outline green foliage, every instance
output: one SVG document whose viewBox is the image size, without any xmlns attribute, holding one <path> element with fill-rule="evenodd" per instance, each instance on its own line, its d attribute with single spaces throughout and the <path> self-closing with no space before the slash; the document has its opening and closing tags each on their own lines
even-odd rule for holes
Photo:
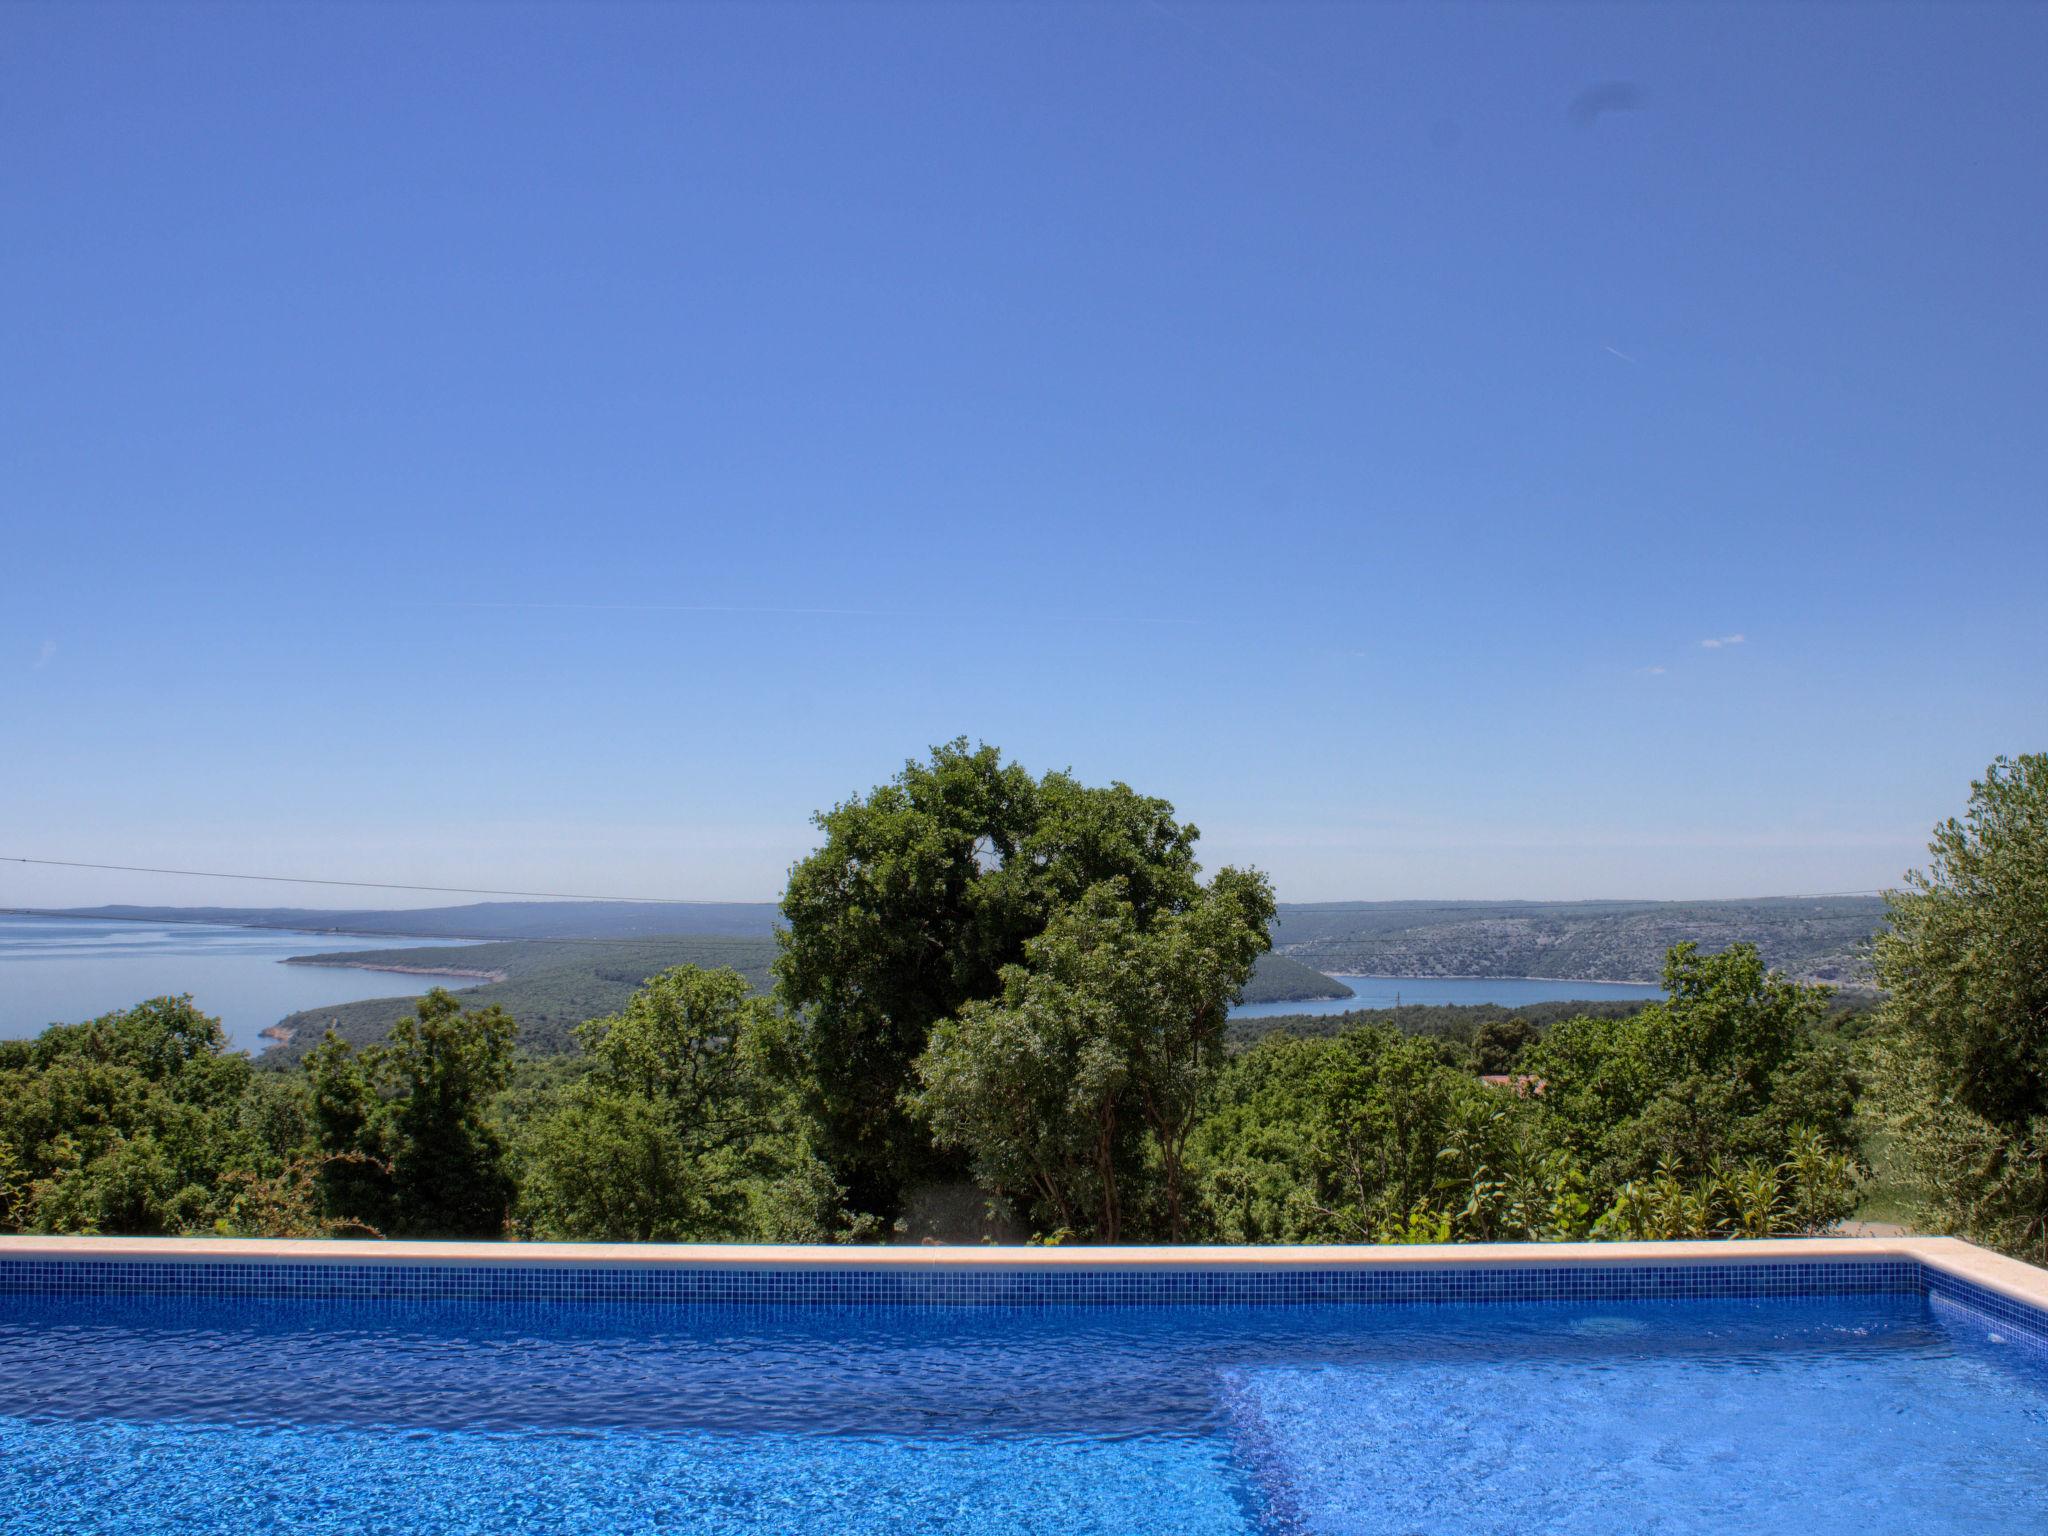
<svg viewBox="0 0 2048 1536">
<path fill-rule="evenodd" d="M 1850 986 L 1870 981 L 1869 942 L 1884 921 L 1884 905 L 1875 897 L 1795 897 L 1740 901 L 1420 902 L 1323 903 L 1280 907 L 1273 939 L 1286 955 L 1324 971 L 1394 977 L 1551 977 L 1615 981 L 1654 978 L 1670 946 L 1687 940 L 1715 952 L 1739 943 L 1755 944 L 1769 967 L 1791 977 Z"/>
<path fill-rule="evenodd" d="M 1877 967 L 1888 996 L 1881 1016 L 1890 1038 L 1883 1048 L 1889 1120 L 1926 1193 L 1929 1216 L 1948 1229 L 2036 1261 L 2048 1260 L 2048 753 L 1998 760 L 1972 789 L 1966 815 L 1935 827 L 1929 870 L 1908 875 L 1906 888 L 1889 896 L 1891 931 L 1877 946 Z"/>
<path fill-rule="evenodd" d="M 1227 1037 L 1233 1046 L 1247 1046 L 1273 1035 L 1330 1039 L 1358 1026 L 1389 1027 L 1405 1033 L 1476 1046 L 1478 1031 L 1490 1022 L 1520 1018 L 1539 1034 L 1554 1023 L 1581 1017 L 1618 1018 L 1633 1015 L 1649 1005 L 1648 1001 L 1558 1001 L 1510 1006 L 1495 1004 L 1405 1004 L 1389 1008 L 1361 1008 L 1338 1013 L 1265 1015 L 1231 1020 Z"/>
<path fill-rule="evenodd" d="M 1489 1138 L 1512 1138 L 1512 1128 L 1493 1117 L 1524 1113 L 1524 1105 L 1444 1061 L 1436 1042 L 1365 1024 L 1331 1040 L 1270 1039 L 1231 1060 L 1217 1088 L 1212 1111 L 1197 1133 L 1193 1152 L 1208 1231 L 1225 1242 L 1344 1242 L 1408 1240 L 1449 1220 L 1449 1153 L 1455 1145 L 1473 1165 L 1502 1155 Z"/>
<path fill-rule="evenodd" d="M 540 1123 L 521 1148 L 521 1216 L 533 1236 L 546 1239 L 602 1241 L 705 1241 L 733 1235 L 732 1172 L 723 1156 L 708 1157 L 692 1147 L 665 1106 L 648 1097 L 589 1086 Z"/>
<path fill-rule="evenodd" d="M 1811 1129 L 1840 1152 L 1850 1149 L 1855 1086 L 1845 1049 L 1823 1026 L 1828 1011 L 1825 990 L 1790 983 L 1767 972 L 1755 950 L 1743 944 L 1711 957 L 1683 943 L 1672 950 L 1663 979 L 1670 998 L 1623 1019 L 1579 1019 L 1555 1025 L 1522 1059 L 1521 1070 L 1543 1080 L 1546 1118 L 1597 1189 L 1609 1190 L 1667 1167 L 1683 1178 L 1697 1178 L 1719 1163 L 1785 1157 L 1799 1129 Z"/>
<path fill-rule="evenodd" d="M 1438 1197 L 1450 1207 L 1446 1220 L 1460 1241 L 1577 1241 L 1591 1234 L 1593 1205 L 1586 1178 L 1568 1149 L 1552 1144 L 1538 1106 L 1518 1095 L 1496 1094 L 1491 1101 L 1468 1100 L 1438 1155 Z"/>
<path fill-rule="evenodd" d="M 703 1241 L 744 1235 L 748 1229 L 746 1188 L 751 1148 L 769 1132 L 769 1102 L 750 1058 L 772 1011 L 737 972 L 683 965 L 650 978 L 619 1014 L 580 1025 L 576 1034 L 590 1060 L 589 1069 L 529 1131 L 520 1149 L 522 1221 L 537 1237 L 604 1241 Z"/>
<path fill-rule="evenodd" d="M 1687 1181 L 1669 1164 L 1661 1165 L 1651 1178 L 1624 1183 L 1594 1229 L 1597 1236 L 1625 1240 L 1672 1240 L 1795 1236 L 1822 1233 L 1837 1225 L 1854 1207 L 1856 1174 L 1849 1156 L 1829 1147 L 1815 1131 L 1803 1130 L 1794 1135 L 1786 1159 L 1775 1165 L 1755 1158 L 1737 1165 L 1717 1164 L 1697 1179 Z"/>
<path fill-rule="evenodd" d="M 1529 1031 L 1492 1026 L 1464 1062 L 1456 1044 L 1366 1022 L 1332 1039 L 1270 1037 L 1229 1062 L 1194 1144 L 1207 1229 L 1222 1241 L 1519 1241 L 1631 1235 L 1656 1227 L 1706 1235 L 1825 1230 L 1848 1213 L 1854 1184 L 1848 1127 L 1854 1087 L 1840 1043 L 1824 1027 L 1826 996 L 1770 976 L 1749 948 L 1709 957 L 1680 944 L 1666 965 L 1670 1001 L 1616 1017 L 1564 1020 L 1532 1044 Z M 1518 1045 L 1524 1089 L 1488 1087 L 1469 1068 L 1497 1063 Z"/>
<path fill-rule="evenodd" d="M 567 1240 L 835 1242 L 873 1237 L 877 1225 L 846 1213 L 844 1192 L 812 1148 L 809 1129 L 762 1063 L 779 1047 L 781 1024 L 772 1006 L 738 971 L 682 965 L 650 978 L 616 1015 L 588 1022 L 577 1031 L 584 1053 L 577 1063 L 527 1068 L 532 1081 L 510 1113 L 520 1188 L 518 1226 L 532 1237 Z"/>
<path fill-rule="evenodd" d="M 758 1036 L 772 1022 L 773 1012 L 766 1000 L 755 995 L 746 978 L 733 970 L 682 965 L 649 978 L 619 1014 L 579 1025 L 576 1036 L 591 1059 L 590 1081 L 605 1089 L 658 1102 L 676 1119 L 683 1134 L 703 1147 L 732 1145 L 745 1139 L 759 1124 L 761 1095 L 749 1060 Z"/>
<path fill-rule="evenodd" d="M 1127 786 L 1089 787 L 1060 772 L 1036 778 L 989 747 L 969 748 L 964 737 L 912 762 L 892 781 L 816 816 L 825 843 L 792 870 L 782 908 L 788 925 L 776 965 L 778 994 L 791 1021 L 775 1061 L 801 1093 L 824 1153 L 860 1210 L 893 1213 L 906 1182 L 953 1172 L 903 1097 L 934 1024 L 1003 991 L 1003 968 L 1022 961 L 1026 944 L 1095 886 L 1117 879 L 1140 927 L 1191 902 L 1197 890 L 1193 827 L 1178 823 L 1168 802 L 1139 795 Z"/>
<path fill-rule="evenodd" d="M 523 1053 L 550 1054 L 574 1051 L 576 1025 L 620 1010 L 647 977 L 682 964 L 737 970 L 756 991 L 767 991 L 776 946 L 772 936 L 686 936 L 644 940 L 576 942 L 528 940 L 482 943 L 449 950 L 370 950 L 294 958 L 291 964 L 386 969 L 442 965 L 484 972 L 503 978 L 464 988 L 459 995 L 467 1008 L 499 1007 L 519 1021 L 517 1044 Z M 383 1041 L 393 1021 L 411 1011 L 416 998 L 395 997 L 324 1006 L 291 1014 L 274 1027 L 285 1042 L 264 1053 L 258 1065 L 273 1071 L 297 1066 L 331 1032 L 358 1048 Z"/>
<path fill-rule="evenodd" d="M 1241 990 L 1240 1002 L 1247 1004 L 1290 1002 L 1311 999 L 1339 999 L 1355 995 L 1351 988 L 1328 975 L 1287 957 L 1269 952 L 1260 955 L 1249 978 Z"/>
<path fill-rule="evenodd" d="M 313 1124 L 325 1161 L 320 1176 L 326 1207 L 333 1217 L 394 1235 L 444 1237 L 494 1237 L 502 1234 L 513 1192 L 501 1135 L 489 1116 L 490 1102 L 509 1081 L 515 1022 L 496 1007 L 466 1011 L 452 994 L 437 988 L 420 1000 L 413 1015 L 395 1023 L 386 1042 L 360 1051 L 332 1035 L 308 1058 Z"/>
<path fill-rule="evenodd" d="M 1514 1070 L 1524 1050 L 1537 1040 L 1540 1032 L 1525 1018 L 1517 1015 L 1502 1019 L 1490 1019 L 1480 1025 L 1473 1041 L 1473 1066 L 1482 1075 L 1507 1074 Z"/>
<path fill-rule="evenodd" d="M 255 1090 L 248 1058 L 229 1052 L 218 1021 L 197 1011 L 188 998 L 162 997 L 81 1024 L 53 1026 L 34 1040 L 0 1043 L 0 1229 L 72 1233 L 175 1234 L 213 1230 L 232 1204 L 223 1179 L 233 1166 L 273 1172 L 280 1163 L 265 1153 L 266 1119 L 292 1120 L 292 1106 Z"/>
<path fill-rule="evenodd" d="M 2048 757 L 1996 763 L 1964 819 L 1936 829 L 1934 869 L 1896 897 L 1878 960 L 1891 994 L 1875 1029 L 1825 989 L 1788 982 L 1769 962 L 1808 923 L 1803 954 L 1841 947 L 1859 912 L 1764 903 L 1768 947 L 1671 945 L 1660 1004 L 1405 1009 L 1226 1023 L 1265 954 L 1276 909 L 1263 876 L 1227 869 L 1200 883 L 1191 828 L 1164 801 L 1022 769 L 960 740 L 818 819 L 824 844 L 792 872 L 769 1000 L 766 939 L 490 944 L 460 957 L 506 976 L 461 998 L 432 991 L 378 1038 L 397 1003 L 376 1002 L 305 1055 L 257 1073 L 186 1000 L 165 999 L 0 1047 L 0 1229 L 33 1230 L 825 1242 L 874 1237 L 906 1188 L 972 1173 L 990 1195 L 1028 1212 L 1039 1241 L 1408 1242 L 1759 1236 L 1827 1231 L 1853 1207 L 1858 1070 L 1879 1078 L 1885 1143 L 1911 1159 L 1943 1222 L 2017 1252 L 2048 1256 Z M 1612 948 L 1614 921 L 1636 946 L 1682 909 L 1634 906 L 1569 911 L 1424 909 L 1323 914 L 1444 960 L 1480 943 L 1545 946 L 1551 974 Z M 521 986 L 537 1011 L 524 1035 L 496 999 Z M 1301 966 L 1267 960 L 1264 987 L 1302 985 Z M 1342 935 L 1328 926 L 1296 942 L 1312 958 Z M 516 1057 L 519 1040 L 557 1055 Z"/>
<path fill-rule="evenodd" d="M 1027 944 L 1024 962 L 1003 968 L 1001 997 L 965 1003 L 957 1019 L 939 1020 L 916 1067 L 921 1088 L 910 1100 L 942 1146 L 966 1149 L 984 1188 L 1028 1206 L 1040 1228 L 1115 1242 L 1129 1233 L 1154 1231 L 1178 1241 L 1186 1231 L 1186 1147 L 1209 1085 L 1221 1063 L 1226 1011 L 1265 945 L 1273 898 L 1263 876 L 1226 869 L 1179 910 L 1159 914 L 1147 925 L 1119 879 L 1098 884 Z M 1156 1213 L 1141 1199 L 1147 1185 L 1156 1183 Z"/>
<path fill-rule="evenodd" d="M 1197 1237 L 1230 1242 L 1428 1242 L 1787 1233 L 1824 1230 L 1848 1211 L 1855 1177 L 1837 1122 L 1846 1083 L 1816 996 L 1763 974 L 1751 955 L 1673 951 L 1670 1002 L 1625 1018 L 1568 1020 L 1525 1051 L 1524 1066 L 1551 1079 L 1543 1093 L 1484 1086 L 1463 1042 L 1368 1024 L 1331 1039 L 1276 1036 L 1232 1057 L 1224 1051 L 1223 1011 L 1262 945 L 1271 898 L 1261 877 L 1226 870 L 1174 910 L 1141 916 L 1111 880 L 1059 911 L 1000 977 L 1001 992 L 939 1023 L 918 1063 L 912 1106 L 948 1144 L 966 1148 L 985 1187 L 1028 1206 L 1043 1241 Z M 876 1236 L 819 1148 L 817 1127 L 770 1063 L 791 1054 L 792 1022 L 737 974 L 683 965 L 650 979 L 615 1015 L 585 1025 L 578 1056 L 513 1060 L 511 1020 L 434 993 L 379 1046 L 326 1041 L 301 1073 L 255 1073 L 188 1004 L 167 1000 L 0 1048 L 0 1222 L 11 1228 L 313 1236 L 342 1232 L 491 1236 L 513 1227 L 542 1238 L 828 1242 Z M 1980 1122 L 1955 1155 L 1981 1164 L 1998 1146 Z"/>
</svg>

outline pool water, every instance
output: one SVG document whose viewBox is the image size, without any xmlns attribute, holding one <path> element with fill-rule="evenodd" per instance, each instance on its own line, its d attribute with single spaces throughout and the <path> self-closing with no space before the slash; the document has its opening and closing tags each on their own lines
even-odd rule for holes
<svg viewBox="0 0 2048 1536">
<path fill-rule="evenodd" d="M 681 1310 L 653 1305 L 427 1304 L 14 1297 L 0 1297 L 0 1530 L 29 1533 L 603 1533 L 1212 1533 L 1727 1533 L 2037 1533 L 2048 1525 L 2048 1355 L 1910 1294 L 1793 1300 L 1421 1306 Z"/>
</svg>

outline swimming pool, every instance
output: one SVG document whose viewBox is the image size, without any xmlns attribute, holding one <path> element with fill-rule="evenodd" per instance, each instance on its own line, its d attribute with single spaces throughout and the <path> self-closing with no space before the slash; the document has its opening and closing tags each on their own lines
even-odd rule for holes
<svg viewBox="0 0 2048 1536">
<path fill-rule="evenodd" d="M 413 1261 L 396 1245 L 146 1245 L 0 1239 L 0 1529 L 136 1536 L 204 1531 L 564 1533 L 957 1532 L 1803 1532 L 2039 1532 L 2048 1482 L 2048 1315 L 2028 1305 L 2039 1271 L 1940 1242 L 1644 1246 L 1620 1258 L 1568 1249 L 1103 1255 L 904 1252 L 770 1262 L 728 1252 L 712 1262 L 415 1246 L 438 1257 Z"/>
</svg>

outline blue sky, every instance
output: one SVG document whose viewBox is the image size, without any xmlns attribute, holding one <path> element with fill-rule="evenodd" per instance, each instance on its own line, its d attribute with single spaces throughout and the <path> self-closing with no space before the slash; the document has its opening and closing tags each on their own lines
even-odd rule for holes
<svg viewBox="0 0 2048 1536">
<path fill-rule="evenodd" d="M 0 18 L 0 561 L 0 854 L 624 894 L 768 898 L 808 840 L 806 816 L 954 734 L 1168 796 L 1203 829 L 1206 858 L 1260 863 L 1288 898 L 1694 896 L 1861 889 L 1894 881 L 1993 756 L 2048 746 L 2048 225 L 2044 7 L 1203 6 L 8 7 Z M 340 897 L 0 869 L 1 902 Z"/>
</svg>

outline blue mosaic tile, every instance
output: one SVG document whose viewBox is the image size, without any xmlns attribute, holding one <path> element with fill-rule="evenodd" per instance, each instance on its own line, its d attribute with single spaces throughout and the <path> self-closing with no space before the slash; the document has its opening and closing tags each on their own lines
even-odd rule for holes
<svg viewBox="0 0 2048 1536">
<path fill-rule="evenodd" d="M 440 1264 L 122 1259 L 0 1260 L 0 1293 L 106 1296 L 171 1295 L 328 1302 L 630 1302 L 696 1307 L 783 1306 L 814 1308 L 930 1307 L 1311 1306 L 1337 1303 L 1431 1305 L 1503 1302 L 1727 1299 L 1924 1293 L 1930 1288 L 1916 1260 L 1889 1258 L 1789 1262 L 1660 1264 L 1370 1265 L 1326 1269 L 1182 1270 L 1153 1268 L 1019 1269 L 782 1268 L 672 1265 Z M 1984 1292 L 1984 1308 L 2012 1305 Z"/>
<path fill-rule="evenodd" d="M 2048 1354 L 2048 1313 L 2011 1299 L 1972 1282 L 1928 1268 L 1924 1277 L 1924 1289 L 1931 1309 L 1946 1321 L 1971 1323 L 1986 1333 L 1996 1335 L 2001 1341 L 2019 1343 Z"/>
</svg>

